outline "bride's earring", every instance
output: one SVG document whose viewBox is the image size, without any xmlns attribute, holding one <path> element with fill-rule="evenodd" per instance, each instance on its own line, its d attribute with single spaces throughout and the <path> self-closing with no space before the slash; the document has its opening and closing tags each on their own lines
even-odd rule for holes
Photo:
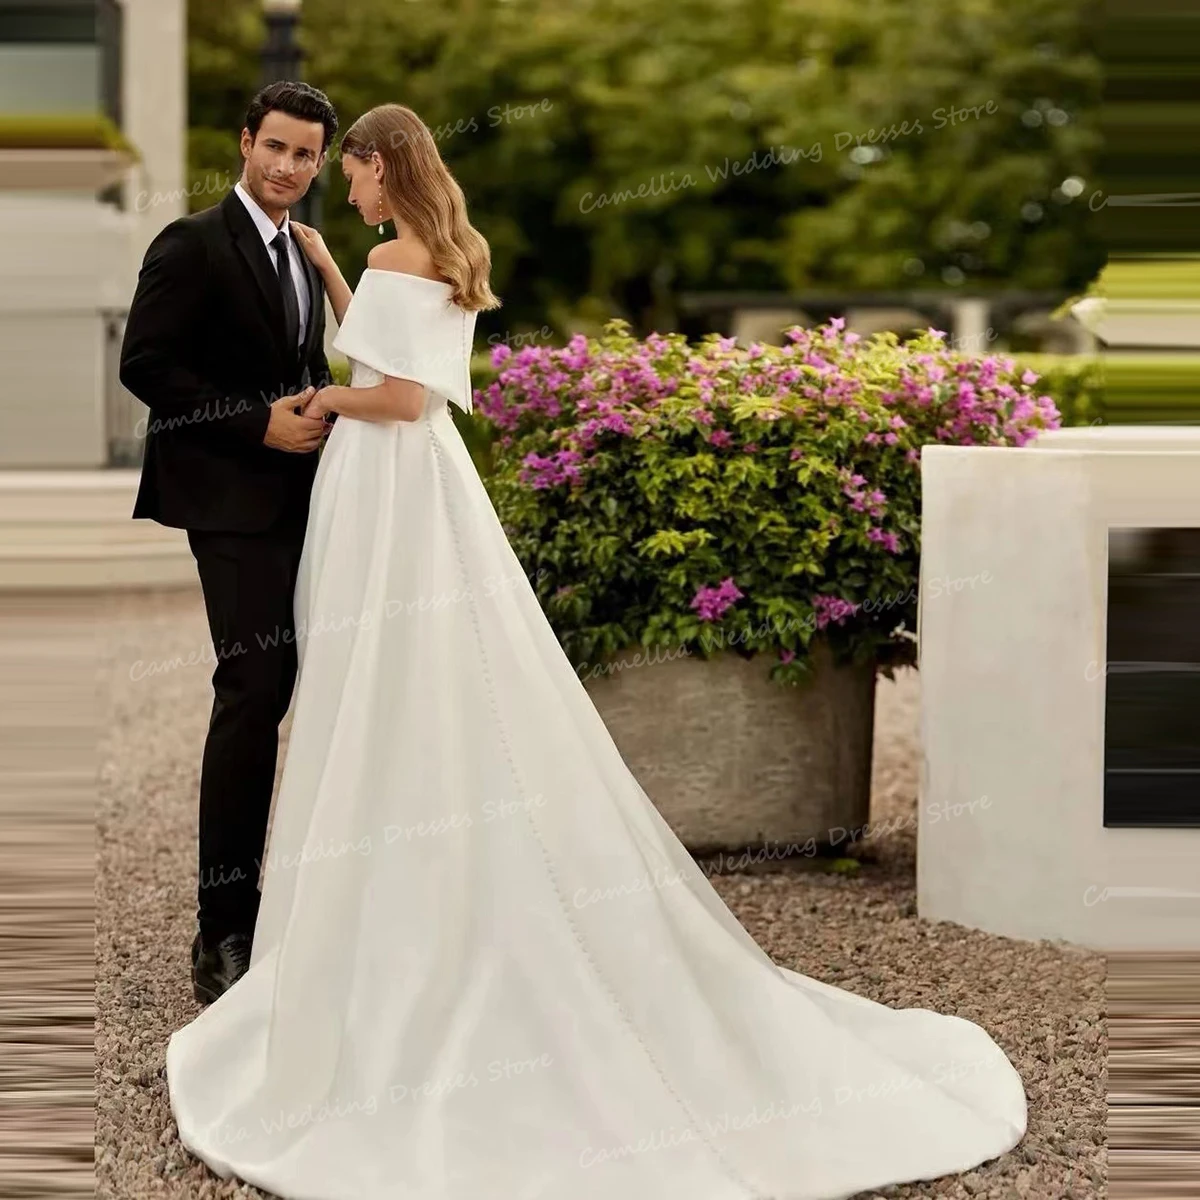
<svg viewBox="0 0 1200 1200">
<path fill-rule="evenodd" d="M 382 186 L 380 186 L 378 203 L 379 217 L 378 232 L 381 236 L 384 232 L 382 195 L 383 197 Z"/>
</svg>

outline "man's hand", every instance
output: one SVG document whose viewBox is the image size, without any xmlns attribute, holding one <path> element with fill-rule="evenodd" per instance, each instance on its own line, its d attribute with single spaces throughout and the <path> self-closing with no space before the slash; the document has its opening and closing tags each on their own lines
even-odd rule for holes
<svg viewBox="0 0 1200 1200">
<path fill-rule="evenodd" d="M 332 405 L 337 385 L 330 385 L 316 392 L 304 407 L 303 412 L 305 416 L 326 419 L 336 411 Z"/>
<path fill-rule="evenodd" d="M 291 453 L 308 453 L 317 450 L 326 431 L 326 426 L 323 420 L 298 413 L 295 409 L 304 407 L 316 392 L 315 388 L 309 387 L 300 393 L 280 398 L 272 403 L 269 422 L 264 439 L 264 445 Z"/>
</svg>

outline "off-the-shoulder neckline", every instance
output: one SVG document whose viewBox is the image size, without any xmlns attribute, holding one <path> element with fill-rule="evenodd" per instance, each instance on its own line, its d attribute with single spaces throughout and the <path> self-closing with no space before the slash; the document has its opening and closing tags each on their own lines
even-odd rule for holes
<svg viewBox="0 0 1200 1200">
<path fill-rule="evenodd" d="M 411 279 L 445 288 L 450 288 L 454 285 L 446 281 L 436 280 L 409 273 L 377 268 L 365 267 L 363 273 L 371 272 L 380 275 L 391 275 L 406 279 Z"/>
</svg>

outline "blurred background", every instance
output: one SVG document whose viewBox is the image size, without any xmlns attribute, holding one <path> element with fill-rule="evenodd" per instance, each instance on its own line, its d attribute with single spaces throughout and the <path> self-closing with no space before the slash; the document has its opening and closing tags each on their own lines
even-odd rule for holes
<svg viewBox="0 0 1200 1200">
<path fill-rule="evenodd" d="M 636 328 L 773 337 L 784 324 L 844 314 L 865 331 L 939 325 L 963 348 L 1088 353 L 1094 342 L 1078 325 L 1049 315 L 1094 280 L 1105 258 L 1096 213 L 1101 73 L 1084 4 L 882 0 L 853 7 L 820 0 L 614 0 L 556 3 L 546 0 L 306 0 L 43 0 L 37 3 L 0 2 L 0 95 L 6 304 L 0 346 L 38 364 L 0 459 L 4 466 L 81 467 L 136 465 L 138 412 L 121 394 L 112 362 L 139 259 L 153 234 L 176 215 L 216 204 L 241 173 L 237 144 L 249 97 L 267 79 L 301 76 L 330 94 L 345 126 L 375 103 L 401 101 L 425 118 L 494 251 L 494 286 L 505 306 L 480 322 L 478 349 L 502 340 L 561 341 L 575 331 L 595 332 L 612 315 L 628 316 Z M 353 284 L 374 236 L 347 205 L 335 149 L 303 215 L 316 220 Z M 52 427 L 37 392 L 56 395 Z"/>
<path fill-rule="evenodd" d="M 73 578 L 169 582 L 192 569 L 178 537 L 127 522 L 147 413 L 116 378 L 123 323 L 146 245 L 174 217 L 217 204 L 241 174 L 238 141 L 249 99 L 265 81 L 300 76 L 329 94 L 345 128 L 364 110 L 388 100 L 411 105 L 429 125 L 494 253 L 494 288 L 505 304 L 478 322 L 476 385 L 488 383 L 490 345 L 557 344 L 621 315 L 641 334 L 654 329 L 777 341 L 782 327 L 841 315 L 860 333 L 940 327 L 966 352 L 1021 351 L 1044 373 L 1068 420 L 1106 420 L 1094 335 L 1062 307 L 1093 287 L 1103 265 L 1100 106 L 1104 87 L 1093 17 L 1081 0 L 881 0 L 850 6 L 823 0 L 193 0 L 0 0 L 0 352 L 15 375 L 0 452 L 0 579 L 32 586 Z M 353 286 L 375 235 L 348 205 L 335 146 L 299 217 L 318 223 Z M 27 509 L 47 506 L 89 530 L 25 528 Z"/>
</svg>

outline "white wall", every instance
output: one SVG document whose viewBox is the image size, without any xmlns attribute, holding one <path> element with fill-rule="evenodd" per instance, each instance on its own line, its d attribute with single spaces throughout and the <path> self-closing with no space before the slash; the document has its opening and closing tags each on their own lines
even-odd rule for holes
<svg viewBox="0 0 1200 1200">
<path fill-rule="evenodd" d="M 923 500 L 920 624 L 922 774 L 918 842 L 919 914 L 1021 938 L 1058 938 L 1102 949 L 1200 949 L 1200 893 L 1200 857 L 1200 829 L 1129 830 L 1103 828 L 1103 774 L 1108 528 L 1200 526 L 1200 454 L 1199 450 L 1053 449 L 1049 443 L 1038 449 L 925 447 L 922 458 Z M 1113 431 L 1111 446 L 1130 441 L 1127 431 Z M 1193 444 L 1193 431 L 1184 431 L 1180 445 Z"/>
<path fill-rule="evenodd" d="M 6 364 L 5 435 L 0 441 L 0 467 L 55 467 L 90 468 L 103 466 L 108 455 L 105 422 L 105 311 L 127 306 L 130 285 L 128 220 L 112 206 L 102 206 L 86 195 L 0 191 L 0 360 Z"/>
<path fill-rule="evenodd" d="M 187 122 L 186 0 L 122 0 L 124 16 L 122 103 L 124 134 L 141 153 L 141 162 L 131 172 L 126 185 L 126 210 L 134 215 L 136 226 L 131 245 L 135 271 L 152 237 L 169 222 L 187 211 L 186 186 Z"/>
<path fill-rule="evenodd" d="M 0 468 L 103 469 L 109 460 L 105 397 L 115 377 L 114 347 L 105 343 L 108 314 L 129 307 L 144 250 L 157 231 L 186 209 L 184 182 L 186 151 L 186 37 L 184 0 L 125 0 L 122 93 L 125 135 L 143 156 L 125 180 L 126 211 L 97 202 L 94 192 L 47 191 L 48 183 L 0 193 L 0 352 L 7 367 L 9 385 L 5 398 L 6 436 L 0 440 Z M 129 405 L 127 424 L 135 426 L 140 406 Z M 25 53 L 21 47 L 8 47 L 8 55 Z M 32 70 L 38 62 L 30 58 L 23 69 Z"/>
</svg>

